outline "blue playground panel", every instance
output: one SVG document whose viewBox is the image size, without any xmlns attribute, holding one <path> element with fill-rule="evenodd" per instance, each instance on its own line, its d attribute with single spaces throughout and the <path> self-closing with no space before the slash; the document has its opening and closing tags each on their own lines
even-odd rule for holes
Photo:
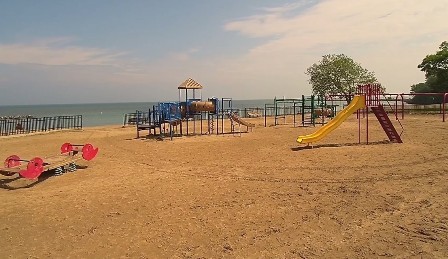
<svg viewBox="0 0 448 259">
<path fill-rule="evenodd" d="M 181 120 L 182 117 L 181 112 L 181 107 L 179 102 L 163 102 L 158 104 L 161 115 L 161 121 L 167 121 L 169 122 Z"/>
</svg>

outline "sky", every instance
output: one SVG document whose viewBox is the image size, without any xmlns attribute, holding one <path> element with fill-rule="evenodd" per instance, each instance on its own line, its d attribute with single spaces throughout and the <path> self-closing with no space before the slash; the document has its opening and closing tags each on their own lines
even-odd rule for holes
<svg viewBox="0 0 448 259">
<path fill-rule="evenodd" d="M 305 70 L 328 54 L 346 54 L 367 69 L 374 72 L 379 82 L 391 93 L 409 92 L 411 85 L 425 81 L 424 74 L 416 67 L 426 55 L 436 53 L 441 42 L 448 40 L 447 0 L 301 0 L 297 1 L 237 0 L 166 0 L 162 1 L 144 0 L 84 0 L 70 1 L 48 0 L 31 1 L 27 0 L 4 1 L 0 2 L 0 105 L 129 102 L 146 102 L 178 100 L 178 84 L 191 77 L 204 86 L 202 97 L 223 97 L 241 100 L 250 99 L 272 99 L 276 97 L 294 98 L 312 93 Z"/>
</svg>

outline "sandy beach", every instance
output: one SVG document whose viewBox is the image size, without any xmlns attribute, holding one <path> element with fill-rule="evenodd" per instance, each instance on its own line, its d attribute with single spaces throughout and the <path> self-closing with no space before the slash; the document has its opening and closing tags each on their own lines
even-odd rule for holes
<svg viewBox="0 0 448 259">
<path fill-rule="evenodd" d="M 86 128 L 82 130 L 60 131 L 41 134 L 0 138 L 0 156 L 2 160 L 14 153 L 26 159 L 36 156 L 47 157 L 57 154 L 61 143 L 91 143 L 101 150 L 94 160 L 80 163 L 88 167 L 60 176 L 43 177 L 39 182 L 11 176 L 0 176 L 0 235 L 1 245 L 0 258 L 448 258 L 448 122 L 442 123 L 440 115 L 407 115 L 402 122 L 404 127 L 403 144 L 388 143 L 386 134 L 372 116 L 370 122 L 369 145 L 358 144 L 358 120 L 353 116 L 311 149 L 302 148 L 296 142 L 297 136 L 310 133 L 318 128 L 286 125 L 264 127 L 264 120 L 260 118 L 247 119 L 256 125 L 252 132 L 239 135 L 228 134 L 184 137 L 161 141 L 145 138 L 136 139 L 135 127 L 115 126 Z"/>
</svg>

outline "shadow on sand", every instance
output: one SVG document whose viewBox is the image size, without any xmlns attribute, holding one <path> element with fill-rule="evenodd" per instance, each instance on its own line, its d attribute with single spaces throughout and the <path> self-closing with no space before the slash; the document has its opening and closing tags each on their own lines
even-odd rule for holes
<svg viewBox="0 0 448 259">
<path fill-rule="evenodd" d="M 22 177 L 18 174 L 14 174 L 12 178 L 0 179 L 0 189 L 13 190 L 30 188 L 52 177 L 55 177 L 54 170 L 49 170 L 51 171 L 46 171 L 41 174 L 38 178 L 34 180 L 30 179 L 26 179 Z M 77 165 L 76 164 L 76 169 L 83 169 L 87 168 L 87 166 Z M 16 183 L 16 187 L 14 183 Z"/>
<path fill-rule="evenodd" d="M 204 134 L 196 133 L 189 133 L 187 136 L 186 134 L 182 135 L 177 133 L 173 135 L 173 139 L 187 137 L 185 138 L 192 137 L 204 136 L 208 136 L 215 135 L 213 136 L 222 135 L 232 135 L 236 137 L 239 137 L 240 135 L 249 133 L 251 132 L 243 131 L 241 132 L 227 132 L 216 134 L 217 133 L 210 134 L 202 133 Z M 156 135 L 150 134 L 152 135 L 148 135 L 132 138 L 126 138 L 125 140 L 129 141 L 136 140 L 154 140 L 159 141 L 170 140 L 172 136 L 166 135 Z"/>
<path fill-rule="evenodd" d="M 353 146 L 372 145 L 381 145 L 394 143 L 387 140 L 382 140 L 384 141 L 369 142 L 368 144 L 364 143 L 353 143 L 333 144 L 320 144 L 312 146 L 312 145 L 303 146 L 295 147 L 291 148 L 292 151 L 298 151 L 311 149 L 324 148 L 333 148 L 338 147 Z"/>
</svg>

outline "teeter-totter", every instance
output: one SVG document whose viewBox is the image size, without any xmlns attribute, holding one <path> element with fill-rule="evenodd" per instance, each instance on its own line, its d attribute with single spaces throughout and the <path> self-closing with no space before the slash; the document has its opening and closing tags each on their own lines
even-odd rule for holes
<svg viewBox="0 0 448 259">
<path fill-rule="evenodd" d="M 92 144 L 77 145 L 75 144 L 65 143 L 60 147 L 61 154 L 43 159 L 39 157 L 35 157 L 30 160 L 25 160 L 16 155 L 12 155 L 7 158 L 4 163 L 4 168 L 0 168 L 0 173 L 9 176 L 13 175 L 17 173 L 22 177 L 29 179 L 37 179 L 44 171 L 54 171 L 55 175 L 59 175 L 67 172 L 71 172 L 77 170 L 76 163 L 77 161 L 83 159 L 89 161 L 96 157 L 99 148 L 94 148 Z M 26 164 L 21 162 L 27 162 Z"/>
</svg>

